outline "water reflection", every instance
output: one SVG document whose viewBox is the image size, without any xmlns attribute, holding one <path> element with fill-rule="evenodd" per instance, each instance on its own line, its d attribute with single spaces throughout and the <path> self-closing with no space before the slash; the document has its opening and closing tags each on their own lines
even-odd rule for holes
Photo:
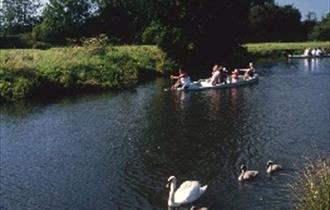
<svg viewBox="0 0 330 210">
<path fill-rule="evenodd" d="M 311 153 L 328 154 L 329 125 L 329 59 L 309 64 L 302 60 L 295 61 L 290 64 L 273 62 L 262 65 L 263 76 L 257 85 L 233 89 L 192 92 L 163 92 L 167 80 L 161 80 L 140 86 L 133 91 L 124 91 L 119 94 L 103 94 L 93 97 L 80 97 L 73 100 L 63 100 L 48 104 L 31 105 L 23 104 L 1 109 L 1 148 L 0 168 L 1 174 L 0 191 L 3 209 L 139 209 L 154 210 L 167 209 L 168 190 L 165 186 L 167 178 L 171 175 L 177 175 L 179 185 L 185 180 L 197 180 L 209 186 L 203 197 L 197 202 L 195 206 L 205 206 L 211 209 L 261 210 L 266 209 L 292 209 L 292 205 L 287 187 L 304 162 L 301 156 Z M 255 170 L 264 171 L 266 162 L 271 159 L 285 165 L 285 171 L 271 178 L 263 174 L 254 181 L 243 185 L 238 184 L 239 167 L 243 162 Z M 305 70 L 322 73 L 307 77 Z M 311 151 L 311 143 L 320 151 Z"/>
<path fill-rule="evenodd" d="M 309 72 L 313 72 L 318 71 L 320 63 L 320 59 L 316 58 L 317 59 L 303 59 L 304 63 L 304 70 Z"/>
</svg>

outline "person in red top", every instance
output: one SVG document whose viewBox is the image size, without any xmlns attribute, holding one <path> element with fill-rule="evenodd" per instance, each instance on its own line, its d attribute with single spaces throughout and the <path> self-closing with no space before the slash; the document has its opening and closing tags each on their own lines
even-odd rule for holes
<svg viewBox="0 0 330 210">
<path fill-rule="evenodd" d="M 238 81 L 239 77 L 239 72 L 236 68 L 232 73 L 231 78 L 231 83 L 236 83 Z"/>
</svg>

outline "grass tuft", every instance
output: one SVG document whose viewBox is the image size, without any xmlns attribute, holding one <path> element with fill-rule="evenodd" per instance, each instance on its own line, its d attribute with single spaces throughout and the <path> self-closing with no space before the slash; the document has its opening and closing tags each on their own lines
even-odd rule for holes
<svg viewBox="0 0 330 210">
<path fill-rule="evenodd" d="M 303 172 L 294 184 L 290 185 L 291 192 L 296 202 L 296 208 L 294 209 L 301 210 L 330 210 L 330 172 L 329 159 L 325 160 L 307 161 L 309 162 L 306 166 Z"/>
</svg>

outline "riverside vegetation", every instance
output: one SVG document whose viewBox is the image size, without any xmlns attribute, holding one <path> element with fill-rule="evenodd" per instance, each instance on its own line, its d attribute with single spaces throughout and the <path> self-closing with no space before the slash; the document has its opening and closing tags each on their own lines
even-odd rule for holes
<svg viewBox="0 0 330 210">
<path fill-rule="evenodd" d="M 321 160 L 311 161 L 307 164 L 303 173 L 299 177 L 295 184 L 291 185 L 290 186 L 293 195 L 296 201 L 296 208 L 294 209 L 301 210 L 329 210 L 330 208 L 329 203 L 330 205 L 330 172 L 329 159 L 325 160 Z"/>
<path fill-rule="evenodd" d="M 289 54 L 302 54 L 305 49 L 308 48 L 316 48 L 320 47 L 325 49 L 328 52 L 330 52 L 330 41 L 319 41 L 317 42 L 279 42 L 257 43 L 253 43 L 245 44 L 244 47 L 246 47 L 248 52 L 249 56 L 254 58 L 267 57 L 275 57 L 286 56 Z"/>
<path fill-rule="evenodd" d="M 9 101 L 41 95 L 63 94 L 82 91 L 111 89 L 117 89 L 130 87 L 145 79 L 159 74 L 163 74 L 168 70 L 173 69 L 174 63 L 170 61 L 160 49 L 155 46 L 120 46 L 116 47 L 110 46 L 101 39 L 94 38 L 86 41 L 82 47 L 75 47 L 53 48 L 46 50 L 27 49 L 21 50 L 1 50 L 0 77 L 0 101 Z"/>
<path fill-rule="evenodd" d="M 82 46 L 57 48 L 52 48 L 47 50 L 27 49 L 15 49 L 1 50 L 0 59 L 0 101 L 11 101 L 41 95 L 63 94 L 84 91 L 127 88 L 133 86 L 139 82 L 154 76 L 164 74 L 174 69 L 177 65 L 173 61 L 166 57 L 165 53 L 157 47 L 152 45 L 128 46 L 113 46 L 109 45 L 105 37 L 101 37 L 85 40 Z M 330 42 L 309 42 L 287 43 L 272 43 L 244 44 L 248 55 L 239 55 L 242 57 L 258 58 L 263 57 L 276 57 L 283 56 L 287 54 L 301 54 L 307 46 L 313 48 L 320 47 L 325 48 L 329 53 L 330 49 Z"/>
</svg>

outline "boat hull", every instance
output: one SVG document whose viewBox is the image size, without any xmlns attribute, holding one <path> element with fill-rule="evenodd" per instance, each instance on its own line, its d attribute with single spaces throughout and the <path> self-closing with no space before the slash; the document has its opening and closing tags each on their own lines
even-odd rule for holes
<svg viewBox="0 0 330 210">
<path fill-rule="evenodd" d="M 299 55 L 288 55 L 288 58 L 299 59 L 306 59 L 321 58 L 330 57 L 330 54 L 325 54 L 323 55 L 317 56 L 313 56 Z"/>
<path fill-rule="evenodd" d="M 257 74 L 256 73 L 253 77 L 247 80 L 244 80 L 242 75 L 236 83 L 233 83 L 221 84 L 213 85 L 208 82 L 207 83 L 207 79 L 203 79 L 198 81 L 193 82 L 189 87 L 183 88 L 178 88 L 175 90 L 180 91 L 195 91 L 199 90 L 218 89 L 222 89 L 238 87 L 252 84 L 258 82 L 259 75 Z"/>
</svg>

